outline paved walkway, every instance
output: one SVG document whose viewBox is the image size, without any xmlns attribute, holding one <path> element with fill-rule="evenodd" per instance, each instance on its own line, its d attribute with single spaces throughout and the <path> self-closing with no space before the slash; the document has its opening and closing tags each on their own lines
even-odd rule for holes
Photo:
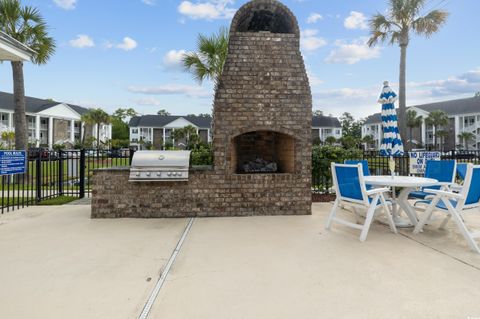
<svg viewBox="0 0 480 319">
<path fill-rule="evenodd" d="M 202 319 L 227 318 L 277 319 L 288 318 L 480 318 L 480 256 L 470 252 L 459 238 L 454 228 L 441 232 L 431 229 L 418 236 L 410 236 L 408 229 L 396 236 L 383 225 L 374 224 L 367 241 L 361 244 L 357 239 L 359 232 L 336 225 L 332 231 L 324 231 L 323 226 L 330 204 L 314 204 L 312 216 L 283 217 L 204 218 L 195 220 L 158 296 L 148 318 Z M 89 206 L 64 206 L 35 211 L 31 208 L 0 217 L 0 283 L 0 318 L 138 318 L 154 285 L 186 226 L 188 220 L 138 220 L 89 220 Z M 446 239 L 457 238 L 457 242 Z"/>
</svg>

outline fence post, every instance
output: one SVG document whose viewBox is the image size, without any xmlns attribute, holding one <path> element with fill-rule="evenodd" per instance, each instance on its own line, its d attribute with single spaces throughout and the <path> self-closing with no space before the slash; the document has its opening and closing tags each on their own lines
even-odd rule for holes
<svg viewBox="0 0 480 319">
<path fill-rule="evenodd" d="M 63 167 L 64 169 L 63 158 L 63 154 L 62 150 L 59 150 L 58 153 L 58 191 L 60 196 L 62 196 L 64 193 L 64 174 Z"/>
<path fill-rule="evenodd" d="M 36 198 L 35 198 L 37 203 L 40 202 L 42 195 L 42 180 L 41 182 L 42 177 L 41 166 L 41 158 L 42 154 L 39 152 L 38 152 L 35 164 L 36 164 L 35 176 L 36 180 Z"/>
<path fill-rule="evenodd" d="M 79 170 L 79 198 L 84 198 L 85 196 L 85 149 L 81 149 L 80 152 L 80 159 L 79 163 L 80 167 Z"/>
</svg>

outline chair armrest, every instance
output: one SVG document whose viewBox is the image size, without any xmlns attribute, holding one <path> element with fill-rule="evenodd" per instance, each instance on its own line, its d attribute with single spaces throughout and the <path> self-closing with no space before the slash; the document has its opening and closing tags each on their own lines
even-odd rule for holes
<svg viewBox="0 0 480 319">
<path fill-rule="evenodd" d="M 366 194 L 369 196 L 379 193 L 383 193 L 391 191 L 389 190 L 391 189 L 387 188 L 383 187 L 385 188 L 377 188 L 366 191 Z"/>
<path fill-rule="evenodd" d="M 450 192 L 441 190 L 437 190 L 429 189 L 428 192 L 433 194 L 442 196 L 452 198 L 460 199 L 464 199 L 464 196 L 460 195 L 462 194 Z"/>
</svg>

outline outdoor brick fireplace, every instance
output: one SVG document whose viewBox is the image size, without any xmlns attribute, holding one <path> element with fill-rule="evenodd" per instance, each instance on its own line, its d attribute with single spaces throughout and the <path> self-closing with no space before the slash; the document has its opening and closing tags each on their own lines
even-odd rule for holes
<svg viewBox="0 0 480 319">
<path fill-rule="evenodd" d="M 299 46 L 300 33 L 296 19 L 287 7 L 275 0 L 255 0 L 249 2 L 239 9 L 231 23 L 228 56 L 215 94 L 213 135 L 214 163 L 212 170 L 191 170 L 188 182 L 168 182 L 128 183 L 128 169 L 108 169 L 95 171 L 93 182 L 92 217 L 166 217 L 264 215 L 294 215 L 311 213 L 311 96 L 309 83 Z"/>
</svg>

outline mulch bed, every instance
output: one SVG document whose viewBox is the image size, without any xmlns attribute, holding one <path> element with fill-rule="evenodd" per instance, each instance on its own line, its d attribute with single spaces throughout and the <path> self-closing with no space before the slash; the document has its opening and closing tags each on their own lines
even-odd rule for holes
<svg viewBox="0 0 480 319">
<path fill-rule="evenodd" d="M 312 193 L 312 202 L 328 202 L 335 201 L 336 197 L 334 194 L 326 194 Z"/>
</svg>

